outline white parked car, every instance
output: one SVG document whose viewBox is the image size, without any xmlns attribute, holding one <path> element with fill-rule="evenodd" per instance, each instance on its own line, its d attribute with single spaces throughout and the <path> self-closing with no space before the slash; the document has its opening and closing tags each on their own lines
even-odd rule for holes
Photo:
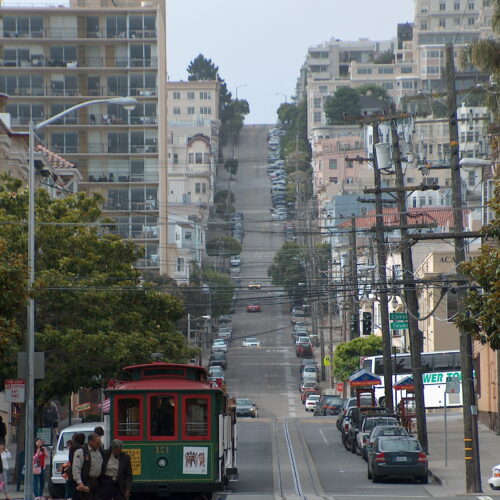
<svg viewBox="0 0 500 500">
<path fill-rule="evenodd" d="M 231 267 L 235 267 L 240 266 L 241 260 L 240 256 L 238 255 L 234 256 L 232 256 L 230 260 L 230 265 Z"/>
<path fill-rule="evenodd" d="M 227 353 L 228 349 L 227 342 L 223 339 L 215 339 L 213 342 L 212 348 L 212 352 L 222 352 Z"/>
<path fill-rule="evenodd" d="M 492 477 L 488 479 L 488 483 L 491 488 L 492 489 L 497 490 L 495 489 L 500 489 L 500 464 L 499 464 L 492 468 Z"/>
<path fill-rule="evenodd" d="M 242 346 L 245 347 L 259 347 L 261 346 L 261 342 L 259 339 L 255 338 L 245 338 L 242 343 Z"/>
<path fill-rule="evenodd" d="M 314 411 L 319 400 L 321 396 L 318 394 L 314 394 L 309 396 L 308 396 L 305 402 L 305 410 L 308 411 Z"/>
</svg>

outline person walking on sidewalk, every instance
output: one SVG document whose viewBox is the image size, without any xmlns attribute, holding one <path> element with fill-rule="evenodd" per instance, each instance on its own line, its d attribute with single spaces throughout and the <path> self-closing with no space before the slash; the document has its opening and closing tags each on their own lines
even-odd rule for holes
<svg viewBox="0 0 500 500">
<path fill-rule="evenodd" d="M 129 500 L 133 477 L 130 457 L 127 453 L 123 452 L 123 442 L 117 439 L 112 441 L 111 446 L 105 453 L 103 469 L 102 487 L 101 494 L 101 500 Z"/>
<path fill-rule="evenodd" d="M 100 437 L 95 432 L 88 435 L 88 443 L 81 448 L 76 450 L 73 458 L 72 471 L 73 479 L 76 484 L 73 500 L 100 500 L 100 481 L 103 465 L 104 452 L 101 448 Z"/>
<path fill-rule="evenodd" d="M 6 449 L 4 443 L 0 443 L 0 491 L 4 492 L 6 500 L 10 500 L 8 493 L 8 477 L 9 465 L 8 460 L 11 456 L 10 452 Z"/>
<path fill-rule="evenodd" d="M 33 461 L 33 485 L 35 500 L 43 499 L 43 495 L 45 478 L 45 464 L 49 457 L 48 453 L 43 444 L 43 440 L 40 438 L 36 438 L 35 443 Z"/>
</svg>

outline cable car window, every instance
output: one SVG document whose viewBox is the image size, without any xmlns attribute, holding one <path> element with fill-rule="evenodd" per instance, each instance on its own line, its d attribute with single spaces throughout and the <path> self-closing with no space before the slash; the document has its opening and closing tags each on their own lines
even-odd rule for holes
<svg viewBox="0 0 500 500">
<path fill-rule="evenodd" d="M 174 436 L 175 430 L 175 402 L 174 398 L 166 395 L 159 395 L 150 397 L 150 414 L 151 436 Z"/>
<path fill-rule="evenodd" d="M 184 435 L 190 437 L 208 437 L 208 398 L 194 397 L 192 398 L 185 398 L 185 424 Z"/>
<path fill-rule="evenodd" d="M 140 436 L 140 429 L 141 425 L 140 421 L 141 409 L 141 400 L 138 398 L 121 398 L 117 400 L 118 414 L 118 437 L 127 437 Z"/>
</svg>

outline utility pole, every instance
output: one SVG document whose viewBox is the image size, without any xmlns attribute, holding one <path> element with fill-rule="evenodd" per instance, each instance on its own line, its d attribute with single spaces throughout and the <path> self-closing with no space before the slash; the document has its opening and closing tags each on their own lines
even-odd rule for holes
<svg viewBox="0 0 500 500">
<path fill-rule="evenodd" d="M 349 253 L 350 267 L 349 265 L 350 275 L 350 288 L 351 288 L 349 297 L 350 319 L 350 340 L 351 340 L 360 336 L 359 302 L 358 282 L 357 271 L 356 222 L 354 214 L 351 218 L 351 229 L 349 237 L 349 242 L 350 248 Z"/>
<path fill-rule="evenodd" d="M 396 180 L 396 189 L 400 219 L 401 242 L 400 247 L 402 266 L 405 302 L 408 314 L 410 346 L 410 353 L 415 390 L 416 415 L 418 438 L 424 450 L 428 452 L 428 445 L 423 383 L 421 354 L 422 350 L 422 337 L 418 327 L 418 303 L 415 283 L 413 275 L 413 265 L 412 252 L 408 237 L 408 226 L 406 202 L 406 196 L 404 188 L 404 181 L 396 119 L 391 119 L 391 131 L 393 158 Z"/>
<path fill-rule="evenodd" d="M 392 360 L 392 343 L 389 319 L 387 285 L 386 252 L 384 230 L 382 194 L 377 190 L 375 196 L 376 222 L 375 226 L 376 237 L 378 279 L 380 283 L 379 299 L 383 350 L 383 363 L 384 381 L 385 401 L 384 406 L 393 412 L 394 406 L 392 384 L 393 377 Z M 379 123 L 377 121 L 373 123 L 373 148 L 374 162 L 373 160 L 375 190 L 381 189 L 381 174 L 378 167 L 375 146 L 379 141 Z"/>
<path fill-rule="evenodd" d="M 474 388 L 472 336 L 461 326 L 459 330 L 462 374 L 463 411 L 466 489 L 467 493 L 478 493 L 482 492 L 481 485 L 480 462 L 479 451 L 476 396 Z M 447 103 L 449 120 L 449 129 L 451 164 L 453 213 L 455 230 L 458 233 L 463 233 L 463 211 L 459 157 L 459 138 L 456 111 L 457 107 L 456 100 L 455 75 L 453 48 L 453 44 L 446 44 Z M 455 237 L 455 262 L 458 272 L 458 266 L 466 260 L 465 249 L 465 239 L 461 237 Z M 457 285 L 457 307 L 459 311 L 463 310 L 463 306 L 466 293 L 463 281 Z"/>
</svg>

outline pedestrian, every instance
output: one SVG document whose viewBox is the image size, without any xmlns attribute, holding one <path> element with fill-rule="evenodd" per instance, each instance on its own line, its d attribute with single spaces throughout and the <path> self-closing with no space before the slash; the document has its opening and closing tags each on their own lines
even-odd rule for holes
<svg viewBox="0 0 500 500">
<path fill-rule="evenodd" d="M 99 426 L 96 426 L 93 432 L 97 434 L 100 437 L 101 441 L 101 447 L 104 451 L 104 431 L 103 427 Z"/>
<path fill-rule="evenodd" d="M 45 468 L 46 460 L 48 460 L 49 456 L 47 451 L 43 445 L 43 441 L 40 437 L 35 440 L 34 454 L 33 457 L 33 485 L 35 500 L 44 499 L 43 495 L 45 478 Z"/>
<path fill-rule="evenodd" d="M 123 445 L 122 441 L 116 439 L 112 441 L 111 446 L 105 453 L 103 469 L 102 487 L 101 494 L 101 500 L 128 500 L 130 494 L 133 477 L 132 474 L 131 460 L 129 455 L 123 451 Z"/>
<path fill-rule="evenodd" d="M 4 492 L 6 500 L 10 500 L 8 493 L 8 479 L 9 463 L 8 461 L 11 457 L 11 453 L 5 447 L 4 443 L 0 443 L 0 490 Z"/>
<path fill-rule="evenodd" d="M 70 442 L 68 461 L 65 468 L 65 476 L 66 481 L 65 494 L 65 500 L 70 500 L 74 497 L 75 487 L 75 483 L 73 479 L 72 470 L 72 464 L 74 459 L 74 455 L 76 450 L 81 448 L 85 443 L 85 434 L 80 432 L 81 433 L 74 433 Z"/>
<path fill-rule="evenodd" d="M 0 415 L 0 443 L 6 443 L 6 438 L 7 430 L 6 425 L 3 421 L 2 417 Z"/>
<path fill-rule="evenodd" d="M 95 433 L 90 433 L 87 439 L 88 442 L 83 447 L 76 450 L 73 457 L 72 470 L 73 479 L 75 482 L 75 493 L 73 497 L 74 500 L 100 500 L 100 480 L 102 472 L 104 453 L 100 446 L 100 437 Z"/>
</svg>

